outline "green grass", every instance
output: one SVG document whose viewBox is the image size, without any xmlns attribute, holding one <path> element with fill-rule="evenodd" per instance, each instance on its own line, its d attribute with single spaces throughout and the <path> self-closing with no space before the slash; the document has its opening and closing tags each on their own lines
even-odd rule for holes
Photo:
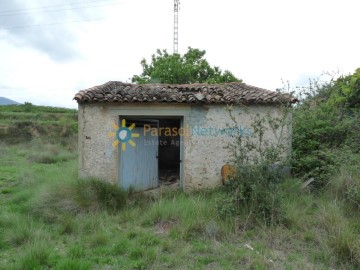
<svg viewBox="0 0 360 270">
<path fill-rule="evenodd" d="M 76 122 L 74 116 L 75 111 L 64 109 L 24 105 L 20 106 L 0 106 L 0 130 L 3 124 L 8 128 L 21 127 L 21 123 L 28 123 L 20 133 L 20 140 L 14 141 L 0 140 L 0 269 L 360 269 L 360 223 L 359 204 L 360 189 L 359 156 L 351 156 L 343 162 L 338 174 L 332 176 L 324 192 L 312 193 L 309 189 L 301 190 L 301 180 L 288 178 L 279 188 L 281 223 L 269 227 L 245 211 L 237 217 L 220 217 L 218 210 L 219 203 L 225 194 L 219 189 L 185 193 L 180 191 L 165 193 L 152 197 L 142 194 L 128 194 L 115 185 L 92 179 L 78 179 L 77 168 L 77 139 L 72 126 Z M 33 133 L 29 141 L 26 136 L 31 129 Z M 9 133 L 11 138 L 18 134 Z M 38 133 L 33 131 L 36 126 Z"/>
<path fill-rule="evenodd" d="M 78 180 L 77 175 L 76 155 L 72 146 L 50 145 L 34 141 L 25 144 L 9 145 L 2 145 L 0 153 L 1 171 L 0 189 L 5 191 L 0 196 L 0 269 L 187 269 L 358 269 L 360 260 L 359 225 L 359 216 L 356 212 L 349 216 L 346 211 L 350 211 L 346 200 L 339 200 L 341 191 L 335 183 L 331 194 L 336 191 L 337 197 L 329 194 L 317 195 L 300 191 L 300 182 L 291 178 L 283 184 L 282 191 L 284 196 L 282 209 L 284 217 L 283 223 L 276 226 L 265 226 L 249 224 L 246 216 L 224 219 L 219 217 L 216 206 L 221 192 L 214 190 L 188 193 L 178 192 L 167 193 L 155 198 L 142 195 L 128 195 L 115 186 L 92 179 Z M 44 153 L 50 152 L 56 156 L 66 152 L 66 159 L 59 158 L 51 162 L 40 162 L 32 158 L 35 152 Z"/>
<path fill-rule="evenodd" d="M 54 141 L 65 138 L 77 133 L 78 126 L 77 125 L 77 111 L 72 109 L 58 108 L 40 106 L 36 106 L 29 104 L 21 105 L 0 106 L 0 140 L 3 142 L 15 144 L 29 141 L 30 140 L 46 136 L 50 140 Z"/>
</svg>

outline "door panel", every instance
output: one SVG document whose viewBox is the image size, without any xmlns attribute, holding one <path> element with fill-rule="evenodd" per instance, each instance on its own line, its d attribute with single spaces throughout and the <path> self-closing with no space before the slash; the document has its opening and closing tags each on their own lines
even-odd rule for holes
<svg viewBox="0 0 360 270">
<path fill-rule="evenodd" d="M 125 152 L 120 149 L 120 186 L 125 189 L 134 188 L 135 191 L 141 191 L 157 187 L 158 185 L 158 136 L 144 136 L 144 132 L 143 127 L 136 127 L 131 131 L 134 133 L 138 133 L 140 136 L 133 139 L 136 144 L 136 146 L 127 145 Z"/>
</svg>

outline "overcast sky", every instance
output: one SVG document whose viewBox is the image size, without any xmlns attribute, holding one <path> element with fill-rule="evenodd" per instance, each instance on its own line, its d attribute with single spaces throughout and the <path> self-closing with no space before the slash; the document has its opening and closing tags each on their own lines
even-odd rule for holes
<svg viewBox="0 0 360 270">
<path fill-rule="evenodd" d="M 72 99 L 76 91 L 114 80 L 129 82 L 132 75 L 141 73 L 141 58 L 148 58 L 159 48 L 172 52 L 173 44 L 173 0 L 0 0 L 0 95 L 21 102 L 27 101 L 37 105 L 46 105 L 76 108 L 77 104 Z M 309 78 L 314 78 L 326 71 L 339 71 L 343 74 L 351 73 L 360 66 L 360 39 L 359 32 L 360 18 L 358 14 L 360 3 L 356 0 L 254 0 L 250 1 L 234 0 L 181 0 L 179 19 L 179 53 L 184 54 L 189 46 L 207 51 L 205 58 L 212 64 L 228 70 L 249 84 L 273 90 L 282 86 L 282 80 L 289 81 L 292 86 L 304 85 Z"/>
</svg>

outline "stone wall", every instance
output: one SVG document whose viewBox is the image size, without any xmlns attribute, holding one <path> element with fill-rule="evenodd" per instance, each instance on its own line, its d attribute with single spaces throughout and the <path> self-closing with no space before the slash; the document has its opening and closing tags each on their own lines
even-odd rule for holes
<svg viewBox="0 0 360 270">
<path fill-rule="evenodd" d="M 80 177 L 93 176 L 114 183 L 118 183 L 119 149 L 111 146 L 114 139 L 106 134 L 115 130 L 112 125 L 119 122 L 119 115 L 135 115 L 131 111 L 139 115 L 165 115 L 170 110 L 173 116 L 178 114 L 184 118 L 183 126 L 191 131 L 192 135 L 183 137 L 183 146 L 182 159 L 183 173 L 182 186 L 186 189 L 194 189 L 214 187 L 221 184 L 221 167 L 228 162 L 232 161 L 231 151 L 226 147 L 236 138 L 225 134 L 221 135 L 221 130 L 235 126 L 226 105 L 194 105 L 190 106 L 164 105 L 130 104 L 125 106 L 121 105 L 79 105 L 79 173 Z M 283 112 L 280 107 L 272 106 L 233 106 L 230 113 L 237 122 L 237 126 L 245 135 L 252 131 L 251 125 L 256 114 L 263 116 L 269 113 L 275 117 L 281 116 Z M 291 133 L 291 124 L 284 130 L 282 135 L 290 151 Z M 280 134 L 276 135 L 270 130 L 265 133 L 265 140 L 275 142 Z"/>
<path fill-rule="evenodd" d="M 79 177 L 94 177 L 113 183 L 117 183 L 118 177 L 118 154 L 112 146 L 114 139 L 109 137 L 108 133 L 115 130 L 113 127 L 113 123 L 118 123 L 118 117 L 110 115 L 106 106 L 92 105 L 79 105 L 79 139 L 78 143 L 79 147 L 79 155 L 78 159 L 79 173 Z"/>
<path fill-rule="evenodd" d="M 185 159 L 184 178 L 186 188 L 205 188 L 221 185 L 221 167 L 228 162 L 233 162 L 232 151 L 229 147 L 234 141 L 236 137 L 232 137 L 230 127 L 237 127 L 244 136 L 252 134 L 253 130 L 251 126 L 256 115 L 263 117 L 269 113 L 274 117 L 281 117 L 284 113 L 279 107 L 269 106 L 251 106 L 247 107 L 235 106 L 231 107 L 231 114 L 236 123 L 231 119 L 229 111 L 226 106 L 193 106 L 187 123 L 194 131 L 194 127 L 199 127 L 190 137 L 186 139 L 184 144 L 185 148 L 184 155 Z M 278 141 L 277 137 L 280 137 L 280 130 L 276 130 L 277 135 L 269 128 L 264 135 L 264 140 L 274 143 Z M 291 126 L 289 125 L 283 131 L 282 138 L 289 151 L 291 146 Z M 225 129 L 222 136 L 221 129 Z M 204 132 L 201 132 L 202 127 Z"/>
</svg>

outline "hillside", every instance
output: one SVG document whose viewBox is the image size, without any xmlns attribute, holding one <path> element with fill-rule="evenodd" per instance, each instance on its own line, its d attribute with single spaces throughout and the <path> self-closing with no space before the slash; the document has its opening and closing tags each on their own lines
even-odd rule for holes
<svg viewBox="0 0 360 270">
<path fill-rule="evenodd" d="M 77 110 L 42 106 L 36 106 L 29 103 L 22 105 L 14 105 L 0 106 L 0 141 L 8 143 L 16 143 L 25 142 L 35 138 L 45 136 L 49 139 L 53 138 L 53 139 L 65 137 L 77 133 Z"/>
<path fill-rule="evenodd" d="M 0 106 L 0 269 L 228 269 L 344 269 L 360 270 L 360 197 L 359 110 L 356 103 L 338 98 L 340 80 L 321 86 L 293 109 L 293 176 L 285 176 L 267 163 L 259 163 L 254 166 L 238 164 L 238 175 L 225 186 L 210 190 L 191 192 L 169 192 L 153 196 L 128 192 L 114 185 L 94 179 L 82 179 L 77 176 L 77 110 L 35 106 L 28 104 L 13 106 Z M 353 101 L 357 98 L 352 89 L 347 96 Z"/>
<path fill-rule="evenodd" d="M 16 105 L 21 104 L 17 102 L 10 99 L 4 97 L 0 97 L 0 106 L 3 105 Z"/>
</svg>

